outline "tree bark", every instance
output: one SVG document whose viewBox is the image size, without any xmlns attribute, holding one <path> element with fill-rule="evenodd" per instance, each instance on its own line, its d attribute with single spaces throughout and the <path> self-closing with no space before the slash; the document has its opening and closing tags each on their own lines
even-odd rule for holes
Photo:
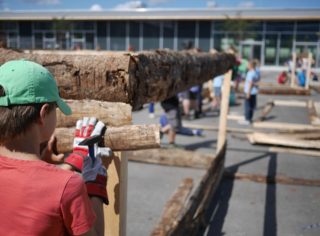
<svg viewBox="0 0 320 236">
<path fill-rule="evenodd" d="M 114 151 L 127 151 L 145 149 L 160 148 L 160 140 L 159 125 L 126 125 L 128 126 L 114 127 L 108 127 L 106 133 L 104 137 L 104 142 L 105 146 L 110 147 Z M 55 135 L 57 136 L 58 144 L 58 151 L 62 153 L 71 152 L 73 143 L 74 134 L 75 128 L 57 128 L 55 131 Z"/>
<path fill-rule="evenodd" d="M 122 102 L 131 104 L 135 109 L 146 103 L 161 101 L 189 88 L 209 80 L 218 75 L 223 74 L 229 70 L 235 63 L 235 58 L 232 54 L 220 53 L 213 54 L 207 53 L 198 53 L 186 51 L 182 51 L 178 52 L 166 50 L 134 53 L 115 52 L 93 53 L 81 54 L 73 52 L 63 53 L 21 53 L 16 51 L 4 49 L 0 49 L 0 65 L 10 60 L 23 58 L 35 61 L 46 67 L 54 76 L 57 82 L 61 96 L 66 99 L 91 99 L 115 102 Z"/>
<path fill-rule="evenodd" d="M 81 119 L 86 116 L 89 117 L 93 116 L 98 118 L 108 126 L 120 126 L 130 124 L 132 123 L 132 118 L 131 111 L 132 109 L 130 105 L 123 103 L 118 103 L 106 102 L 91 100 L 65 100 L 72 110 L 72 114 L 68 116 L 64 115 L 58 108 L 57 111 L 57 127 L 71 127 L 75 126 L 77 120 Z"/>
</svg>

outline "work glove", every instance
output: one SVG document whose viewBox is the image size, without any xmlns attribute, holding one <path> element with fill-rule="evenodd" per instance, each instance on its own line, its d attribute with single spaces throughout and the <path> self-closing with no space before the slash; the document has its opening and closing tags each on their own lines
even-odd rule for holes
<svg viewBox="0 0 320 236">
<path fill-rule="evenodd" d="M 87 145 L 81 145 L 81 142 L 87 141 L 90 138 L 97 136 L 103 137 L 105 132 L 106 128 L 105 124 L 101 121 L 97 122 L 97 119 L 94 117 L 89 118 L 85 116 L 82 120 L 78 120 L 76 124 L 75 137 L 73 143 L 73 152 L 63 161 L 70 165 L 77 171 L 81 173 L 83 169 L 83 165 L 85 158 L 89 157 L 93 159 L 99 156 L 111 156 L 111 149 L 104 147 L 98 147 L 98 144 L 101 139 L 96 139 L 90 149 Z M 93 160 L 92 164 L 95 162 Z"/>
</svg>

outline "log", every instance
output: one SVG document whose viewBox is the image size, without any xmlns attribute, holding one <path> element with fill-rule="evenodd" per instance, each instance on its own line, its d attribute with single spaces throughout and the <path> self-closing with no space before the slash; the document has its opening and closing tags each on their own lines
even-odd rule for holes
<svg viewBox="0 0 320 236">
<path fill-rule="evenodd" d="M 196 124 L 185 122 L 183 122 L 183 127 L 185 127 L 193 129 L 201 129 L 211 131 L 218 131 L 220 127 L 211 125 Z M 255 132 L 251 129 L 239 128 L 227 127 L 227 132 L 234 133 L 250 133 Z"/>
<path fill-rule="evenodd" d="M 313 151 L 301 149 L 293 148 L 288 148 L 274 147 L 270 147 L 269 150 L 269 152 L 282 153 L 296 154 L 305 156 L 320 157 L 320 152 L 318 151 Z"/>
<path fill-rule="evenodd" d="M 216 155 L 216 158 L 212 161 L 211 165 L 204 176 L 185 206 L 183 211 L 181 211 L 181 215 L 177 217 L 178 221 L 175 227 L 171 228 L 169 235 L 189 235 L 187 236 L 203 235 L 199 232 L 207 227 L 209 220 L 206 216 L 206 211 L 211 200 L 216 190 L 220 183 L 224 169 L 224 165 L 226 148 L 226 141 L 223 146 Z"/>
<path fill-rule="evenodd" d="M 104 139 L 105 146 L 110 147 L 114 151 L 129 151 L 134 150 L 145 149 L 160 148 L 160 129 L 158 125 L 126 125 L 128 126 L 114 127 L 108 127 Z M 75 128 L 57 128 L 55 131 L 58 141 L 58 151 L 64 153 L 72 151 L 72 145 L 74 134 Z"/>
<path fill-rule="evenodd" d="M 297 107 L 306 107 L 306 103 L 305 101 L 295 100 L 273 100 L 274 105 L 276 106 L 280 106 Z"/>
<path fill-rule="evenodd" d="M 160 222 L 159 222 L 153 230 L 151 234 L 151 236 L 164 236 L 169 235 L 171 229 L 175 227 L 177 223 L 178 218 L 181 214 L 181 213 L 184 209 L 183 207 L 189 196 L 193 187 L 193 181 L 191 178 L 187 178 L 182 181 L 182 182 L 171 198 L 168 200 L 162 213 Z"/>
<path fill-rule="evenodd" d="M 209 80 L 218 75 L 223 74 L 233 67 L 236 61 L 232 54 L 222 53 L 210 54 L 212 53 L 200 53 L 188 51 L 181 51 L 159 50 L 133 53 L 115 52 L 91 54 L 82 55 L 84 54 L 57 53 L 57 54 L 44 52 L 40 54 L 22 53 L 16 51 L 5 49 L 0 49 L 0 65 L 10 60 L 23 58 L 35 61 L 46 67 L 54 76 L 57 82 L 61 96 L 66 99 L 91 99 L 115 102 L 122 102 L 131 104 L 134 109 L 138 108 L 145 103 L 161 101 L 189 88 L 195 85 L 201 84 Z"/>
<path fill-rule="evenodd" d="M 255 182 L 259 183 L 272 184 L 278 184 L 293 185 L 308 186 L 319 187 L 320 185 L 320 180 L 315 180 L 299 178 L 295 178 L 284 176 L 279 176 L 281 175 L 274 176 L 262 175 L 245 173 L 235 172 L 225 170 L 224 175 L 224 177 L 232 179 L 241 180 L 246 180 Z"/>
<path fill-rule="evenodd" d="M 253 125 L 254 128 L 274 129 L 285 130 L 314 130 L 315 128 L 314 126 L 310 125 L 300 124 L 290 123 L 272 122 L 254 122 Z"/>
<path fill-rule="evenodd" d="M 259 118 L 258 116 L 257 121 L 261 121 L 265 120 L 267 116 L 272 110 L 274 106 L 274 104 L 271 100 L 271 102 L 266 103 L 263 108 L 261 112 Z"/>
<path fill-rule="evenodd" d="M 309 89 L 306 89 L 298 87 L 282 86 L 270 86 L 268 87 L 260 87 L 259 90 L 259 94 L 272 95 L 310 95 L 311 93 Z"/>
<path fill-rule="evenodd" d="M 105 123 L 108 126 L 118 126 L 127 125 L 132 123 L 132 118 L 131 111 L 132 109 L 130 105 L 123 103 L 119 103 L 107 102 L 92 100 L 65 100 L 72 110 L 72 115 L 68 116 L 61 113 L 59 109 L 57 109 L 57 127 L 71 127 L 75 126 L 77 120 L 87 116 L 87 117 L 94 116 Z"/>
<path fill-rule="evenodd" d="M 214 158 L 214 156 L 199 153 L 191 151 L 183 150 L 178 148 L 174 148 L 170 149 L 160 148 L 162 149 L 155 149 L 136 151 L 131 152 L 129 156 L 129 160 L 132 161 L 148 163 L 153 164 L 167 165 L 171 166 L 188 167 L 194 168 L 207 169 Z"/>
<path fill-rule="evenodd" d="M 306 140 L 295 138 L 290 137 L 292 136 L 286 135 L 276 134 L 272 134 L 260 133 L 256 132 L 251 134 L 247 134 L 247 136 L 251 144 L 261 144 L 279 146 L 294 147 L 298 148 L 313 149 L 320 149 L 320 140 Z"/>
</svg>

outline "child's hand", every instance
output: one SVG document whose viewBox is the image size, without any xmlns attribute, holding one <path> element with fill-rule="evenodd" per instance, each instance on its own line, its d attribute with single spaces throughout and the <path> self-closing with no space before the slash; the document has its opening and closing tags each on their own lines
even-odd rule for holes
<svg viewBox="0 0 320 236">
<path fill-rule="evenodd" d="M 41 158 L 42 160 L 52 164 L 59 164 L 63 163 L 64 154 L 58 154 L 57 147 L 57 140 L 55 136 L 53 135 L 52 135 L 49 141 L 41 144 L 40 147 Z"/>
</svg>

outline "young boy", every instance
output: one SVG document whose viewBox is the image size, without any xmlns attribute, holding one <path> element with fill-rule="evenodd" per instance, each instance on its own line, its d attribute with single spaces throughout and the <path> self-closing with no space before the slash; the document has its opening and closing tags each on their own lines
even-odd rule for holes
<svg viewBox="0 0 320 236">
<path fill-rule="evenodd" d="M 0 201 L 2 205 L 0 213 L 0 235 L 103 235 L 104 230 L 102 205 L 106 200 L 105 184 L 106 180 L 101 162 L 98 158 L 94 163 L 88 156 L 88 150 L 84 148 L 75 151 L 66 159 L 66 163 L 59 166 L 48 163 L 42 160 L 40 145 L 49 141 L 54 131 L 56 124 L 56 110 L 57 106 L 65 115 L 71 115 L 71 110 L 59 96 L 57 85 L 49 71 L 37 63 L 24 60 L 6 62 L 0 68 L 0 190 Z M 72 170 L 72 166 L 83 167 L 83 177 Z M 105 180 L 96 181 L 99 176 Z M 84 140 L 86 136 L 77 135 Z M 95 123 L 91 123 L 90 128 L 94 127 Z M 88 124 L 82 126 L 87 129 Z"/>
</svg>

